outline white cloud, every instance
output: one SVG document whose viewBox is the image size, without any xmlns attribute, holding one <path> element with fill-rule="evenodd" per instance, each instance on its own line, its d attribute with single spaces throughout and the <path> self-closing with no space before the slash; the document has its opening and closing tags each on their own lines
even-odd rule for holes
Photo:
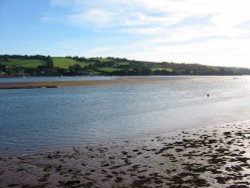
<svg viewBox="0 0 250 188">
<path fill-rule="evenodd" d="M 92 50 L 92 54 L 108 56 L 111 55 L 139 59 L 163 61 L 168 60 L 182 62 L 194 62 L 212 64 L 218 64 L 234 66 L 249 66 L 250 56 L 247 51 L 250 46 L 250 12 L 249 10 L 250 4 L 249 0 L 171 0 L 76 0 L 51 0 L 51 6 L 62 6 L 69 9 L 71 13 L 63 17 L 64 21 L 79 27 L 86 27 L 95 31 L 97 29 L 101 32 L 103 30 L 118 34 L 140 36 L 140 38 L 133 42 L 118 44 L 115 48 L 108 44 Z M 52 20 L 46 17 L 45 21 Z"/>
<path fill-rule="evenodd" d="M 100 9 L 93 9 L 80 14 L 77 14 L 71 15 L 67 17 L 69 21 L 73 23 L 73 24 L 82 25 L 88 26 L 89 25 L 100 27 L 105 27 L 113 23 L 113 18 L 114 20 L 115 13 L 110 12 L 106 10 Z"/>
<path fill-rule="evenodd" d="M 74 12 L 72 15 L 68 15 L 71 19 L 67 20 L 76 24 L 85 26 L 93 23 L 97 26 L 103 26 L 107 27 L 107 23 L 112 29 L 115 25 L 125 29 L 128 27 L 133 27 L 137 28 L 138 26 L 155 27 L 167 27 L 179 23 L 187 18 L 195 18 L 210 17 L 209 23 L 210 21 L 211 26 L 219 32 L 229 29 L 229 32 L 240 23 L 250 20 L 250 14 L 248 8 L 250 4 L 249 0 L 237 0 L 239 1 L 231 0 L 207 0 L 203 1 L 197 0 L 123 0 L 98 0 L 94 1 L 90 0 L 52 0 L 50 5 L 57 6 L 62 6 L 67 7 Z"/>
</svg>

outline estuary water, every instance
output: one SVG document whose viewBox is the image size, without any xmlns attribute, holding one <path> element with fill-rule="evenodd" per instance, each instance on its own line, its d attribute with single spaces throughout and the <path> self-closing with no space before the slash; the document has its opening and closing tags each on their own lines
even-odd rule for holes
<svg viewBox="0 0 250 188">
<path fill-rule="evenodd" d="M 161 82 L 138 84 L 126 84 L 107 86 L 92 86 L 72 87 L 32 89 L 26 89 L 0 90 L 0 155 L 8 155 L 32 153 L 64 148 L 92 143 L 99 143 L 105 141 L 112 141 L 142 139 L 153 136 L 170 133 L 181 130 L 187 130 L 195 128 L 201 128 L 210 125 L 237 121 L 241 121 L 250 119 L 250 78 L 246 76 L 232 77 L 176 77 L 173 76 L 169 77 L 161 77 Z M 91 77 L 86 79 L 117 79 L 112 77 Z M 49 78 L 39 78 L 39 81 L 49 81 Z M 14 82 L 23 81 L 23 78 L 15 78 Z M 64 80 L 76 80 L 76 77 L 69 77 Z M 37 81 L 38 78 L 29 78 L 30 81 Z M 59 78 L 51 78 L 53 81 L 61 79 Z M 11 82 L 14 80 L 8 79 L 4 82 Z M 152 77 L 152 79 L 159 79 L 159 77 Z"/>
</svg>

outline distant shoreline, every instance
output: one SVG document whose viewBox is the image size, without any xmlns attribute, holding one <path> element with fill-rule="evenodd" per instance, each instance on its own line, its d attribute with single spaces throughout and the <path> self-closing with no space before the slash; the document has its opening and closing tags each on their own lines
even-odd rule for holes
<svg viewBox="0 0 250 188">
<path fill-rule="evenodd" d="M 250 75 L 250 68 L 232 67 L 210 66 L 206 65 L 181 63 L 167 62 L 153 62 L 133 60 L 122 58 L 107 57 L 107 58 L 98 57 L 88 58 L 75 56 L 75 57 L 68 56 L 64 57 L 53 57 L 41 55 L 6 55 L 0 55 L 0 76 L 7 76 L 5 75 L 14 76 L 58 76 L 62 75 L 67 76 L 83 76 L 87 75 L 92 76 L 96 76 L 100 75 L 105 76 L 148 76 L 153 75 L 157 76 L 164 75 L 166 76 L 171 75 Z"/>
</svg>

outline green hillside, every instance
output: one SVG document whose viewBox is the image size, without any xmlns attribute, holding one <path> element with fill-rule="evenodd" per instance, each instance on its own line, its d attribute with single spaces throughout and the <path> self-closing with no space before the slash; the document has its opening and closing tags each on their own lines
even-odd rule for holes
<svg viewBox="0 0 250 188">
<path fill-rule="evenodd" d="M 121 75 L 125 76 L 130 75 L 237 75 L 250 74 L 250 69 L 242 68 L 220 67 L 200 65 L 198 64 L 187 64 L 183 63 L 179 64 L 171 62 L 164 62 L 160 63 L 130 60 L 123 58 L 114 58 L 110 57 L 106 58 L 89 58 L 74 56 L 76 57 L 54 57 L 38 55 L 33 56 L 11 55 L 0 55 L 0 76 L 10 76 L 27 75 L 38 76 L 42 75 L 46 76 L 67 75 Z"/>
<path fill-rule="evenodd" d="M 9 67 L 16 67 L 33 68 L 37 68 L 39 66 L 45 65 L 46 63 L 45 61 L 36 59 L 21 59 L 9 58 L 7 62 L 1 62 L 1 64 L 6 66 Z"/>
<path fill-rule="evenodd" d="M 69 58 L 55 57 L 56 58 L 52 58 L 54 65 L 54 67 L 63 68 L 63 69 L 67 69 L 71 66 L 75 65 L 76 64 L 81 65 L 79 66 L 84 67 L 90 64 L 88 63 L 81 63 L 77 61 L 74 59 Z"/>
</svg>

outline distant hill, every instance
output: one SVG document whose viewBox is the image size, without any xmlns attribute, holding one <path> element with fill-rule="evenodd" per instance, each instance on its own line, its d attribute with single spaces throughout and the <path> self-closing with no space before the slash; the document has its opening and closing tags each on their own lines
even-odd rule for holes
<svg viewBox="0 0 250 188">
<path fill-rule="evenodd" d="M 0 76 L 45 76 L 68 75 L 118 75 L 122 76 L 131 75 L 250 75 L 250 69 L 242 68 L 208 66 L 196 64 L 188 64 L 182 63 L 182 64 L 170 62 L 164 62 L 160 63 L 152 62 L 130 60 L 123 58 L 115 58 L 111 57 L 103 58 L 97 58 L 73 57 L 69 56 L 65 57 L 54 57 L 38 55 L 33 56 L 11 55 L 0 55 Z"/>
</svg>

